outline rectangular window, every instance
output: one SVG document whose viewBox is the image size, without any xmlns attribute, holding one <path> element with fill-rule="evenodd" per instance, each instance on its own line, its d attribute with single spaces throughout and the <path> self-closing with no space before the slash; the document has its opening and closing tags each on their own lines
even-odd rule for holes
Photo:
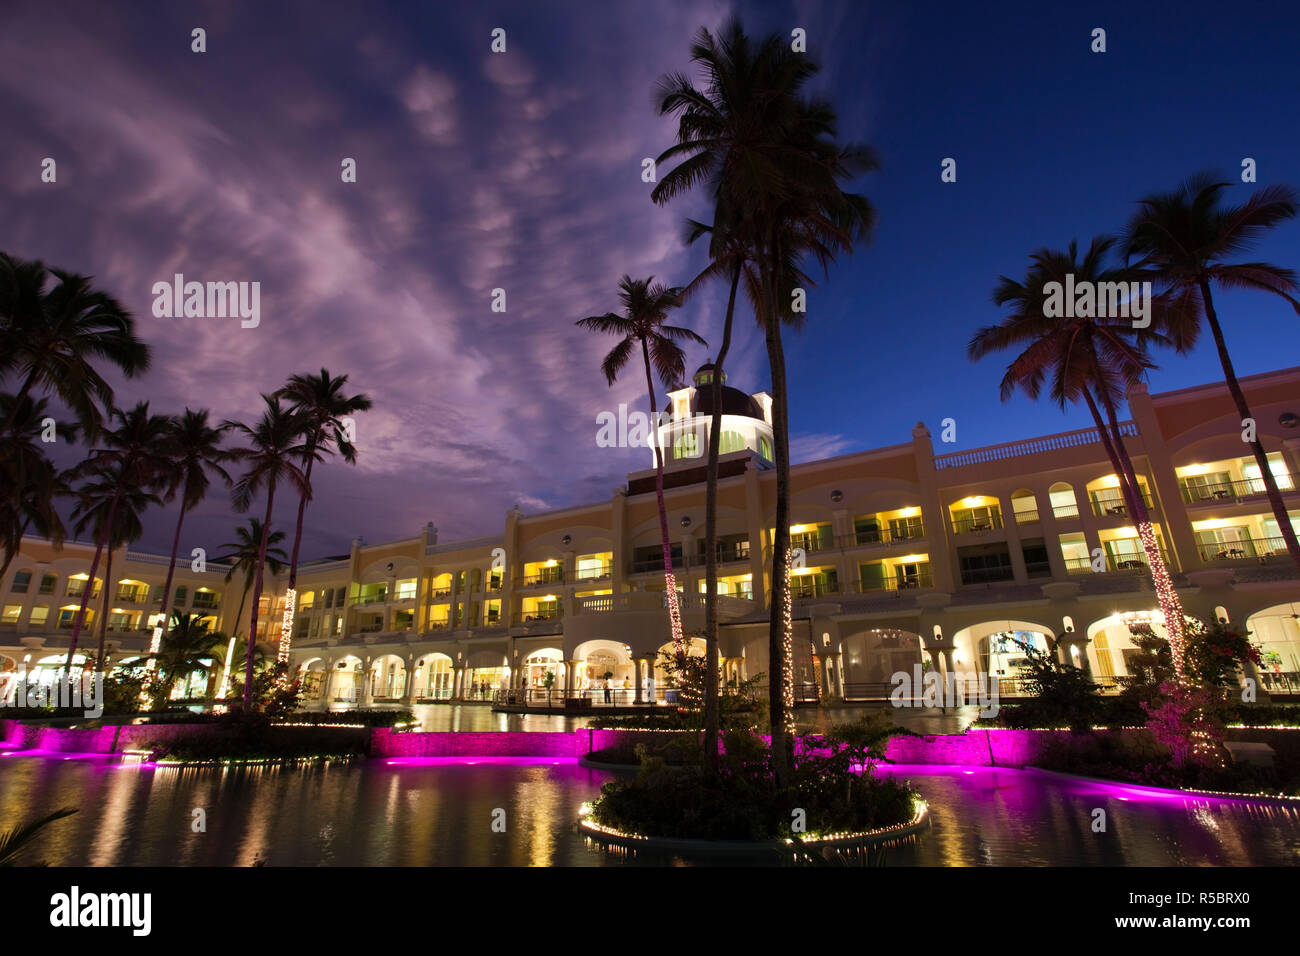
<svg viewBox="0 0 1300 956">
<path fill-rule="evenodd" d="M 19 571 L 15 573 L 11 587 L 12 593 L 26 593 L 29 587 L 32 575 L 30 571 Z"/>
<path fill-rule="evenodd" d="M 57 581 L 56 575 L 50 574 L 43 574 L 38 593 L 43 594 L 53 594 Z"/>
<path fill-rule="evenodd" d="M 35 605 L 32 610 L 29 625 L 33 628 L 43 628 L 47 622 L 50 608 L 46 605 Z"/>
<path fill-rule="evenodd" d="M 3 615 L 1 620 L 5 624 L 16 625 L 21 615 L 22 609 L 22 604 L 6 604 L 3 609 Z"/>
<path fill-rule="evenodd" d="M 176 587 L 172 599 L 172 603 L 174 607 L 183 607 L 188 597 L 188 591 L 187 586 L 181 585 Z"/>
</svg>

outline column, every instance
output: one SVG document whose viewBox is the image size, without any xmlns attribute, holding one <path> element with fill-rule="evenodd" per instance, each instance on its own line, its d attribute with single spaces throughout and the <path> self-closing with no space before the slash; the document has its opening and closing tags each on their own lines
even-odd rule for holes
<svg viewBox="0 0 1300 956">
<path fill-rule="evenodd" d="M 644 701 L 643 666 L 643 658 L 637 657 L 633 657 L 634 672 L 635 676 L 633 681 L 634 685 L 634 704 L 641 705 Z"/>
<path fill-rule="evenodd" d="M 414 704 L 416 697 L 415 693 L 416 683 L 416 667 L 417 659 L 413 656 L 407 658 L 405 663 L 406 669 L 406 682 L 403 695 L 403 701 L 407 704 Z"/>
<path fill-rule="evenodd" d="M 842 700 L 844 696 L 844 678 L 842 666 L 843 655 L 837 652 L 828 656 L 834 670 L 832 686 L 832 692 Z"/>
</svg>

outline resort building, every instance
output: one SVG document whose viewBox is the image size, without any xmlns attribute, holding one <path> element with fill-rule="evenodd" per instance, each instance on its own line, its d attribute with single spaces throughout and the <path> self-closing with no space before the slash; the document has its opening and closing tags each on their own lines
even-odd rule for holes
<svg viewBox="0 0 1300 956">
<path fill-rule="evenodd" d="M 797 465 L 792 469 L 793 607 L 797 690 L 801 699 L 879 697 L 891 675 L 923 661 L 949 673 L 999 676 L 1014 689 L 1018 642 L 1030 642 L 1085 667 L 1104 688 L 1128 672 L 1133 626 L 1161 621 L 1143 551 L 1096 430 L 1085 429 L 956 452 L 938 452 L 928 427 L 918 423 L 900 444 Z M 355 540 L 350 553 L 301 567 L 291 663 L 303 676 L 306 699 L 314 707 L 489 698 L 518 703 L 528 696 L 594 696 L 595 702 L 639 703 L 664 697 L 661 651 L 670 643 L 653 466 L 635 473 L 607 500 L 540 514 L 510 510 L 498 535 L 442 542 L 432 523 L 411 538 L 376 544 Z M 1121 425 L 1168 566 L 1189 616 L 1245 624 L 1264 653 L 1263 688 L 1300 690 L 1300 587 L 1226 386 L 1218 383 L 1153 395 L 1140 387 L 1129 394 L 1130 420 Z M 768 674 L 767 634 L 775 494 L 770 397 L 724 386 L 718 507 L 721 672 L 725 683 Z M 0 670 L 61 662 L 94 549 L 28 539 L 1 584 Z M 671 417 L 658 432 L 666 452 L 665 496 L 684 626 L 696 649 L 703 629 L 705 464 L 713 366 L 668 395 Z M 1300 366 L 1241 380 L 1294 525 L 1300 521 Z M 107 595 L 90 604 L 105 620 L 114 660 L 125 660 L 146 650 L 167 558 L 124 552 L 115 555 Z M 187 557 L 177 565 L 175 606 L 211 617 L 214 630 L 234 631 L 244 582 L 219 563 L 194 572 Z M 259 640 L 278 639 L 284 583 L 271 578 L 260 615 Z M 95 647 L 100 619 L 92 614 L 77 653 Z"/>
</svg>

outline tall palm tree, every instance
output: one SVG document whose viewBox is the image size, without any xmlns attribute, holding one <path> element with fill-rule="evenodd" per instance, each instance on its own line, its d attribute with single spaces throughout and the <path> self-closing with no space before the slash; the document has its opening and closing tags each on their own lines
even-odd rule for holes
<svg viewBox="0 0 1300 956">
<path fill-rule="evenodd" d="M 263 533 L 262 521 L 255 517 L 249 517 L 245 526 L 236 527 L 237 542 L 222 544 L 220 549 L 226 553 L 218 561 L 228 561 L 232 564 L 224 579 L 228 584 L 237 573 L 243 573 L 243 583 L 241 599 L 237 613 L 233 621 L 232 635 L 238 635 L 247 596 L 251 588 L 258 563 Z M 263 559 L 272 576 L 280 576 L 288 562 L 287 554 L 277 545 L 285 539 L 285 532 L 274 530 L 266 535 L 267 545 Z"/>
<path fill-rule="evenodd" d="M 169 436 L 168 417 L 150 414 L 148 402 L 141 402 L 129 411 L 113 409 L 111 415 L 117 427 L 106 429 L 102 435 L 102 447 L 96 448 L 79 469 L 80 473 L 96 479 L 81 494 L 103 494 L 103 517 L 88 518 L 95 503 L 87 499 L 80 510 L 88 525 L 95 528 L 96 549 L 82 603 L 72 629 L 65 673 L 69 673 L 99 564 L 111 532 L 118 527 L 116 513 L 123 500 L 128 498 L 128 506 L 157 503 L 146 499 L 165 481 L 166 442 Z"/>
<path fill-rule="evenodd" d="M 256 494 L 265 488 L 267 498 L 253 588 L 244 692 L 244 707 L 252 710 L 254 647 L 256 643 L 260 599 L 263 587 L 267 539 L 273 510 L 275 493 L 280 483 L 285 482 L 301 494 L 310 494 L 301 463 L 321 453 L 309 449 L 303 438 L 306 430 L 302 416 L 283 406 L 278 396 L 263 394 L 265 406 L 260 420 L 251 427 L 239 422 L 226 423 L 248 442 L 248 446 L 236 450 L 233 454 L 247 469 L 234 485 L 232 498 L 236 510 L 242 512 L 249 508 Z"/>
<path fill-rule="evenodd" d="M 210 631 L 207 623 L 197 614 L 172 613 L 171 626 L 156 655 L 157 668 L 162 679 L 158 697 L 163 702 L 169 700 L 176 681 L 198 671 L 209 672 L 217 657 L 213 647 L 225 643 L 225 635 Z"/>
<path fill-rule="evenodd" d="M 213 477 L 220 478 L 228 487 L 233 481 L 223 467 L 231 454 L 220 446 L 227 427 L 224 423 L 213 427 L 208 421 L 208 409 L 192 410 L 187 407 L 181 415 L 170 420 L 171 441 L 169 449 L 166 500 L 180 497 L 180 506 L 168 568 L 159 604 L 160 619 L 152 632 L 146 678 L 141 694 L 142 701 L 149 698 L 149 676 L 153 670 L 170 613 L 169 605 L 182 527 L 187 512 L 198 505 L 206 496 Z"/>
<path fill-rule="evenodd" d="M 1168 321 L 1159 302 L 1149 328 L 1135 329 L 1130 318 L 1116 315 L 1064 318 L 1046 315 L 1047 284 L 1065 285 L 1069 274 L 1075 283 L 1131 282 L 1140 273 L 1136 270 L 1106 268 L 1106 258 L 1117 242 L 1112 237 L 1095 237 L 1080 261 L 1077 242 L 1072 240 L 1066 252 L 1041 249 L 1030 255 L 1031 266 L 1023 282 L 1000 276 L 992 301 L 1009 310 L 1003 322 L 977 330 L 968 346 L 968 355 L 975 361 L 995 351 L 1024 348 L 1008 366 L 1001 384 L 1001 398 L 1007 402 L 1018 388 L 1036 400 L 1050 377 L 1049 395 L 1061 408 L 1078 401 L 1086 403 L 1115 473 L 1147 559 L 1180 683 L 1184 679 L 1185 615 L 1154 532 L 1143 493 L 1120 429 L 1116 410 L 1128 390 L 1155 367 L 1148 357 L 1148 345 L 1170 343 L 1162 331 Z"/>
<path fill-rule="evenodd" d="M 46 420 L 51 417 L 46 399 L 27 396 L 21 400 L 9 394 L 0 394 L 0 421 L 13 422 L 12 431 L 3 439 L 6 453 L 0 456 L 0 544 L 5 554 L 0 568 L 1 581 L 29 528 L 61 545 L 65 532 L 55 501 L 69 493 L 66 473 L 60 472 L 46 456 L 43 436 Z M 77 428 L 74 424 L 56 424 L 56 432 L 63 441 L 75 441 Z"/>
<path fill-rule="evenodd" d="M 19 402 L 35 389 L 42 388 L 55 394 L 73 411 L 91 439 L 104 422 L 104 411 L 112 409 L 113 390 L 95 366 L 101 361 L 130 379 L 149 368 L 150 348 L 136 336 L 133 318 L 114 298 L 93 288 L 90 278 L 55 269 L 47 272 L 59 281 L 46 290 L 47 269 L 40 263 L 24 263 L 0 253 L 0 348 L 0 372 L 16 374 L 22 382 L 16 395 Z M 3 423 L 0 434 L 9 435 L 15 426 L 12 418 Z"/>
<path fill-rule="evenodd" d="M 800 324 L 805 315 L 792 309 L 791 292 L 805 280 L 800 264 L 812 258 L 825 268 L 838 252 L 846 252 L 869 234 L 876 216 L 865 198 L 842 191 L 841 182 L 878 167 L 874 155 L 865 147 L 839 145 L 836 114 L 827 102 L 807 99 L 801 92 L 818 68 L 806 56 L 792 52 L 786 39 L 775 33 L 755 45 L 737 19 L 730 19 L 716 36 L 701 28 L 692 47 L 691 58 L 704 75 L 705 87 L 698 90 L 686 74 L 674 74 L 662 79 L 658 90 L 661 114 L 679 115 L 678 141 L 660 156 L 660 161 L 679 160 L 652 191 L 652 199 L 661 203 L 704 183 L 716 205 L 722 199 L 733 208 L 747 210 L 754 223 L 755 297 L 762 305 L 756 317 L 764 331 L 772 380 L 773 455 L 777 485 L 769 638 L 773 770 L 782 782 L 789 777 L 793 724 L 793 679 L 791 650 L 788 402 L 781 323 Z"/>
<path fill-rule="evenodd" d="M 187 407 L 182 414 L 171 419 L 166 500 L 179 498 L 180 506 L 174 533 L 168 569 L 161 596 L 160 611 L 164 623 L 170 614 L 169 603 L 182 527 L 187 512 L 197 506 L 207 495 L 214 477 L 230 487 L 233 480 L 223 466 L 231 457 L 231 453 L 220 446 L 229 424 L 210 425 L 208 409 L 192 410 Z M 161 636 L 160 629 L 155 629 L 150 653 L 156 653 Z"/>
<path fill-rule="evenodd" d="M 140 514 L 146 507 L 162 503 L 157 496 L 142 488 L 130 484 L 120 464 L 108 464 L 88 474 L 89 480 L 76 491 L 77 504 L 73 511 L 74 531 L 78 536 L 90 529 L 94 540 L 104 540 L 105 574 L 99 618 L 96 670 L 102 672 L 108 613 L 115 596 L 114 592 L 113 559 L 116 550 L 126 547 L 140 537 L 143 531 Z M 111 514 L 112 529 L 106 526 Z M 93 576 L 87 587 L 93 589 Z"/>
<path fill-rule="evenodd" d="M 602 370 L 611 387 L 639 346 L 648 390 L 656 467 L 656 490 L 668 607 L 674 653 L 680 659 L 686 656 L 677 591 L 673 569 L 664 492 L 664 473 L 663 452 L 659 438 L 659 422 L 654 378 L 656 373 L 663 386 L 673 388 L 685 375 L 685 358 L 679 340 L 707 344 L 699 335 L 688 329 L 667 324 L 668 313 L 680 305 L 680 290 L 654 282 L 654 277 L 636 280 L 625 274 L 618 283 L 624 312 L 589 316 L 576 322 L 580 327 L 622 337 L 603 359 Z"/>
<path fill-rule="evenodd" d="M 722 407 L 722 389 L 725 379 L 725 362 L 730 350 L 736 301 L 741 278 L 753 261 L 752 237 L 746 228 L 750 224 L 728 208 L 724 201 L 715 210 L 715 221 L 711 225 L 687 219 L 685 239 L 688 246 L 707 236 L 709 261 L 699 275 L 683 288 L 683 300 L 713 280 L 721 278 L 729 282 L 729 291 L 721 341 L 710 375 L 710 419 L 708 453 L 706 468 L 706 509 L 705 674 L 703 710 L 705 738 L 704 761 L 707 768 L 716 769 L 719 757 L 720 713 L 718 659 L 719 654 L 717 516 L 718 461 L 720 454 Z"/>
<path fill-rule="evenodd" d="M 302 416 L 307 428 L 304 479 L 308 491 L 300 495 L 286 596 L 286 604 L 277 658 L 280 663 L 288 664 L 296 605 L 296 582 L 305 511 L 310 498 L 311 472 L 317 453 L 330 454 L 335 448 L 348 464 L 356 464 L 356 450 L 349 440 L 344 420 L 357 412 L 369 410 L 372 406 L 371 398 L 363 394 L 348 396 L 343 392 L 348 380 L 348 375 L 333 376 L 323 367 L 318 375 L 293 375 L 277 394 L 288 401 L 291 410 Z"/>
<path fill-rule="evenodd" d="M 1230 262 L 1269 229 L 1297 215 L 1297 191 L 1281 185 L 1262 188 L 1237 207 L 1223 204 L 1223 193 L 1230 184 L 1209 173 L 1199 173 L 1176 190 L 1143 198 L 1125 233 L 1124 254 L 1153 271 L 1169 301 L 1172 340 L 1180 352 L 1190 351 L 1198 338 L 1202 317 L 1211 330 L 1230 395 L 1242 420 L 1255 420 L 1234 370 L 1212 296 L 1212 283 L 1226 289 L 1254 289 L 1282 297 L 1300 314 L 1300 302 L 1293 296 L 1300 288 L 1295 271 L 1263 262 Z M 1300 571 L 1300 543 L 1269 463 L 1266 452 L 1256 433 L 1250 445 L 1275 518 L 1292 561 Z"/>
</svg>

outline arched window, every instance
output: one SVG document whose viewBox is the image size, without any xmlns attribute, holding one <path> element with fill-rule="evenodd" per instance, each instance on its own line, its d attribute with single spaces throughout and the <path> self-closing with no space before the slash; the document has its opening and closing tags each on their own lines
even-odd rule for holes
<svg viewBox="0 0 1300 956">
<path fill-rule="evenodd" d="M 765 437 L 759 437 L 759 451 L 760 455 L 770 461 L 773 460 L 771 442 Z"/>
<path fill-rule="evenodd" d="M 742 451 L 745 447 L 743 436 L 740 433 L 733 430 L 727 430 L 722 432 L 720 440 L 720 454 Z"/>
<path fill-rule="evenodd" d="M 693 432 L 688 432 L 679 436 L 674 442 L 673 453 L 674 459 L 695 458 L 699 456 L 699 445 L 698 436 Z"/>
</svg>

